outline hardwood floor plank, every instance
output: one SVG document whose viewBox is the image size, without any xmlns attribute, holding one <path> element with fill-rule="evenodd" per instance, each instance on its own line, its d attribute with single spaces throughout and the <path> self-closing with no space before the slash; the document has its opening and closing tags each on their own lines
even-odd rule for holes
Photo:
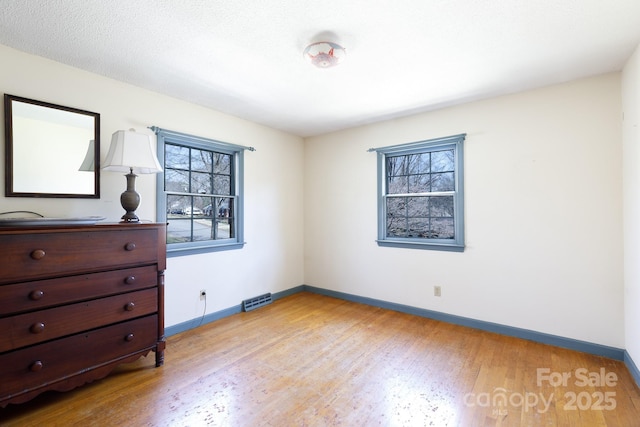
<svg viewBox="0 0 640 427">
<path fill-rule="evenodd" d="M 30 402 L 0 409 L 0 426 L 82 425 L 87 426 L 373 426 L 578 426 L 636 427 L 640 418 L 640 391 L 622 362 L 314 294 L 302 292 L 251 312 L 234 315 L 168 338 L 164 366 L 155 369 L 153 356 L 122 366 L 109 377 L 67 393 L 46 393 Z M 590 373 L 598 379 L 601 372 L 616 375 L 615 384 L 583 384 L 578 380 Z M 610 407 L 592 409 L 598 398 L 608 392 Z M 564 374 L 570 376 L 562 384 L 550 380 Z"/>
</svg>

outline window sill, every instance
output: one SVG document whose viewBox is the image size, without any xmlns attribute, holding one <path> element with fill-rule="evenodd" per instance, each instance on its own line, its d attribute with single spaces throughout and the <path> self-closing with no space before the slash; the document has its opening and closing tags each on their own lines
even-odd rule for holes
<svg viewBox="0 0 640 427">
<path fill-rule="evenodd" d="M 385 247 L 403 248 L 412 249 L 432 250 L 454 252 L 464 252 L 465 247 L 464 244 L 450 243 L 445 243 L 423 242 L 411 240 L 376 240 L 378 246 Z"/>
<path fill-rule="evenodd" d="M 223 251 L 232 250 L 242 249 L 246 242 L 235 242 L 233 243 L 213 245 L 192 245 L 181 247 L 173 247 L 168 246 L 166 254 L 168 258 L 191 255 Z"/>
</svg>

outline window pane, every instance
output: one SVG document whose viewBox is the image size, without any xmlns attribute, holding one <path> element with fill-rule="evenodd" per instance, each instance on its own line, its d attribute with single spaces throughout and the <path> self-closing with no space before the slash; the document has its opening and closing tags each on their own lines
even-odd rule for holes
<svg viewBox="0 0 640 427">
<path fill-rule="evenodd" d="M 436 151 L 431 153 L 431 172 L 437 172 L 454 171 L 454 150 L 450 150 L 440 151 Z"/>
<path fill-rule="evenodd" d="M 216 226 L 215 235 L 215 239 L 219 240 L 220 239 L 228 239 L 233 237 L 232 226 L 232 221 L 228 218 L 218 218 L 215 220 Z"/>
<path fill-rule="evenodd" d="M 207 240 L 211 240 L 211 221 L 203 218 L 194 218 L 187 221 L 182 221 L 191 227 L 191 241 L 196 242 L 201 242 Z"/>
<path fill-rule="evenodd" d="M 196 149 L 191 149 L 191 170 L 195 171 L 211 173 L 212 167 L 212 157 L 213 153 L 209 151 L 200 150 Z"/>
<path fill-rule="evenodd" d="M 428 173 L 430 170 L 430 153 L 420 153 L 418 154 L 413 154 L 406 156 L 407 170 L 407 174 L 417 174 Z"/>
<path fill-rule="evenodd" d="M 224 174 L 231 175 L 231 168 L 232 156 L 227 154 L 217 153 L 213 153 L 213 173 L 218 174 Z"/>
<path fill-rule="evenodd" d="M 406 217 L 406 203 L 407 197 L 388 197 L 387 200 L 387 216 L 398 217 Z"/>
<path fill-rule="evenodd" d="M 442 191 L 454 191 L 455 187 L 454 172 L 445 172 L 443 173 L 435 173 L 431 175 L 431 191 L 435 192 Z"/>
<path fill-rule="evenodd" d="M 211 173 L 192 172 L 191 179 L 191 192 L 201 194 L 212 194 Z"/>
<path fill-rule="evenodd" d="M 454 196 L 443 196 L 441 197 L 430 197 L 430 217 L 454 217 Z"/>
<path fill-rule="evenodd" d="M 187 171 L 177 170 L 165 168 L 165 191 L 174 192 L 189 192 L 189 175 Z"/>
<path fill-rule="evenodd" d="M 387 237 L 406 237 L 406 218 L 393 218 L 387 217 Z"/>
<path fill-rule="evenodd" d="M 212 220 L 204 218 L 196 219 L 194 217 L 193 224 L 193 241 L 205 241 L 214 239 L 213 234 L 212 224 Z"/>
<path fill-rule="evenodd" d="M 170 208 L 167 217 L 168 222 L 167 239 L 168 243 L 230 239 L 235 237 L 234 222 L 233 199 L 195 196 L 180 196 L 168 195 L 166 204 L 177 206 L 174 208 Z"/>
<path fill-rule="evenodd" d="M 387 194 L 402 194 L 408 192 L 408 176 L 397 176 L 395 177 L 389 177 L 388 181 L 388 185 Z"/>
<path fill-rule="evenodd" d="M 185 215 L 189 216 L 190 217 L 195 214 L 195 215 L 199 214 L 197 210 L 194 213 L 194 209 L 198 208 L 194 208 L 193 200 L 193 196 L 185 196 L 186 201 L 185 211 Z"/>
<path fill-rule="evenodd" d="M 437 197 L 387 197 L 386 237 L 425 238 L 432 239 L 454 239 L 454 214 L 453 210 L 454 204 L 453 196 L 439 196 Z"/>
<path fill-rule="evenodd" d="M 429 213 L 429 197 L 407 197 L 407 217 L 427 217 Z"/>
<path fill-rule="evenodd" d="M 234 223 L 233 212 L 233 199 L 229 198 L 215 198 L 215 210 L 212 217 L 213 222 L 212 235 L 212 239 L 217 240 L 235 238 L 235 233 L 233 227 Z"/>
<path fill-rule="evenodd" d="M 236 223 L 235 218 L 236 220 L 235 199 L 227 199 L 228 201 L 228 210 L 229 232 L 229 237 L 231 238 L 235 238 L 236 236 L 236 228 L 235 230 Z"/>
<path fill-rule="evenodd" d="M 199 197 L 195 196 L 194 198 L 193 196 L 193 212 L 194 216 L 198 215 L 199 216 L 203 216 L 205 215 L 204 210 L 205 207 L 210 204 L 210 203 L 212 199 L 211 197 Z"/>
<path fill-rule="evenodd" d="M 412 175 L 408 177 L 408 193 L 421 193 L 433 191 L 431 189 L 432 174 L 421 174 L 419 175 Z"/>
<path fill-rule="evenodd" d="M 204 204 L 203 211 L 203 215 L 206 217 L 210 217 L 215 216 L 216 212 L 215 201 L 216 199 L 212 197 L 209 197 L 205 198 L 201 198 L 203 199 L 202 203 Z"/>
<path fill-rule="evenodd" d="M 394 157 L 387 157 L 387 176 L 391 176 L 406 175 L 406 156 L 398 156 Z"/>
<path fill-rule="evenodd" d="M 214 181 L 213 194 L 226 195 L 231 195 L 231 177 L 224 175 L 214 175 L 213 179 Z"/>
<path fill-rule="evenodd" d="M 182 243 L 191 241 L 191 221 L 187 219 L 174 219 L 172 220 L 168 220 L 167 227 L 167 244 L 176 243 Z"/>
<path fill-rule="evenodd" d="M 189 148 L 170 144 L 165 144 L 165 168 L 180 169 L 189 170 Z"/>
<path fill-rule="evenodd" d="M 406 237 L 413 238 L 432 238 L 429 232 L 429 220 L 426 218 L 408 218 L 408 226 L 407 233 Z"/>
<path fill-rule="evenodd" d="M 435 218 L 431 220 L 431 226 L 432 238 L 445 239 L 455 239 L 454 226 L 454 218 Z"/>
<path fill-rule="evenodd" d="M 227 198 L 216 198 L 216 207 L 215 214 L 220 218 L 226 218 L 233 217 L 232 206 L 233 208 L 233 199 Z"/>
<path fill-rule="evenodd" d="M 387 219 L 386 223 L 387 227 L 387 235 L 391 237 L 404 237 L 406 234 L 407 199 L 406 197 L 405 197 L 389 197 L 387 200 Z"/>
<path fill-rule="evenodd" d="M 167 195 L 167 218 L 172 218 L 181 217 L 185 214 L 185 210 L 186 206 L 190 204 L 190 198 L 185 196 Z"/>
<path fill-rule="evenodd" d="M 175 209 L 176 214 L 168 215 L 167 243 L 177 243 L 195 241 L 204 241 L 218 239 L 223 237 L 216 236 L 218 218 L 212 217 L 212 207 L 215 203 L 215 198 L 211 197 L 189 196 L 168 196 L 168 202 L 187 207 Z M 227 224 L 224 235 L 228 236 L 231 227 Z"/>
</svg>

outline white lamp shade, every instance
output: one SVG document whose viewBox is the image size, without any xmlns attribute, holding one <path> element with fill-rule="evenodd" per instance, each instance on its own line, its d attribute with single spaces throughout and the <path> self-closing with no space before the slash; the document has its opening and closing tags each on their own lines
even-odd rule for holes
<svg viewBox="0 0 640 427">
<path fill-rule="evenodd" d="M 111 144 L 104 165 L 102 169 L 106 171 L 123 172 L 129 172 L 131 168 L 133 173 L 146 174 L 162 172 L 162 169 L 153 151 L 150 137 L 146 134 L 138 133 L 132 129 L 128 131 L 120 130 L 115 132 L 112 136 Z"/>
<path fill-rule="evenodd" d="M 85 155 L 85 158 L 80 166 L 79 171 L 87 171 L 93 172 L 95 169 L 95 142 L 93 139 L 89 141 L 88 149 Z"/>
</svg>

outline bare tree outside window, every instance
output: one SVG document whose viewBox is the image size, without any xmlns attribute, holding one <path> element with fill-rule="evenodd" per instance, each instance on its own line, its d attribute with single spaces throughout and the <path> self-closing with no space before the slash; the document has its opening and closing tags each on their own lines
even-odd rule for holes
<svg viewBox="0 0 640 427">
<path fill-rule="evenodd" d="M 428 244 L 463 247 L 462 184 L 462 143 L 465 135 L 456 136 L 378 149 L 380 168 L 384 175 L 379 178 L 381 189 L 379 203 L 379 244 L 389 242 L 396 244 L 406 242 L 419 245 Z"/>
<path fill-rule="evenodd" d="M 167 256 L 170 257 L 240 249 L 244 247 L 244 151 L 256 151 L 253 147 L 238 145 L 189 134 L 164 129 L 154 126 L 150 128 L 156 133 L 158 147 L 157 151 L 165 172 L 157 175 L 156 198 L 157 222 L 167 222 Z"/>
<path fill-rule="evenodd" d="M 168 243 L 174 243 L 230 239 L 234 237 L 234 196 L 233 155 L 219 152 L 172 144 L 165 144 L 165 189 L 167 199 Z"/>
<path fill-rule="evenodd" d="M 387 236 L 396 237 L 410 237 L 436 239 L 451 239 L 455 238 L 454 227 L 455 218 L 453 206 L 453 195 L 447 194 L 437 195 L 433 193 L 448 193 L 454 191 L 455 187 L 454 172 L 454 149 L 447 150 L 387 157 Z"/>
</svg>

